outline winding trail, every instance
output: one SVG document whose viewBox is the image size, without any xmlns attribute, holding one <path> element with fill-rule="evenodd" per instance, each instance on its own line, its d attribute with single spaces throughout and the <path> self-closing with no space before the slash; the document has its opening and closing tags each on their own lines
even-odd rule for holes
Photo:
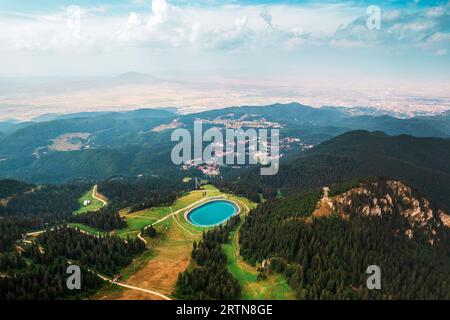
<svg viewBox="0 0 450 320">
<path fill-rule="evenodd" d="M 180 228 L 181 228 L 191 236 L 195 238 L 196 238 L 200 235 L 197 235 L 193 233 L 183 226 L 181 225 L 176 216 L 177 215 L 173 215 L 173 218 L 176 223 L 177 223 Z M 172 213 L 172 208 L 170 208 L 170 209 Z"/>
<path fill-rule="evenodd" d="M 93 188 L 92 193 L 92 197 L 97 200 L 103 203 L 103 207 L 107 205 L 107 200 L 106 202 L 105 197 L 98 193 L 98 185 L 95 185 Z"/>
<path fill-rule="evenodd" d="M 133 286 L 117 281 L 115 281 L 107 277 L 100 274 L 96 273 L 97 276 L 103 280 L 115 285 L 125 288 L 129 289 L 136 290 L 154 295 L 165 300 L 172 300 L 171 298 L 159 292 L 151 290 Z"/>
<path fill-rule="evenodd" d="M 214 197 L 209 197 L 203 198 L 193 203 L 174 212 L 173 212 L 171 207 L 170 206 L 171 213 L 153 223 L 150 224 L 144 228 L 144 231 L 148 229 L 149 227 L 153 225 L 153 226 L 158 224 L 178 214 L 183 211 L 191 208 L 201 203 L 210 200 L 219 198 L 216 196 Z M 141 240 L 144 241 L 145 245 L 147 242 L 142 236 L 140 231 L 137 237 Z M 186 228 L 181 227 L 184 229 Z"/>
<path fill-rule="evenodd" d="M 146 239 L 142 237 L 141 232 L 139 232 L 137 236 L 139 239 L 145 243 L 146 246 L 147 244 L 147 240 L 144 240 Z"/>
<path fill-rule="evenodd" d="M 92 193 L 92 198 L 93 198 L 101 202 L 102 202 L 102 207 L 106 206 L 108 203 L 105 197 L 99 193 L 98 192 L 98 186 L 97 184 L 93 186 Z M 48 230 L 48 231 L 52 231 L 56 228 L 53 227 L 49 229 L 39 230 L 41 231 L 31 232 L 26 234 L 27 237 L 32 237 L 37 236 Z M 81 230 L 80 231 L 80 232 L 89 234 L 88 233 L 88 232 Z M 98 211 L 99 209 L 95 210 Z"/>
<path fill-rule="evenodd" d="M 39 230 L 41 231 L 31 232 L 26 234 L 27 237 L 32 237 L 37 236 L 45 232 L 46 230 Z M 51 228 L 47 230 L 50 230 L 48 231 L 53 231 L 54 228 Z"/>
<path fill-rule="evenodd" d="M 219 198 L 218 196 L 206 197 L 199 200 L 174 212 L 170 206 L 171 213 L 151 224 L 145 227 L 144 230 L 148 229 L 151 225 L 156 225 L 167 220 L 173 217 L 175 221 L 184 231 L 189 233 L 192 237 L 193 236 L 197 237 L 180 224 L 176 218 L 176 215 L 183 211 L 187 210 L 198 205 L 200 203 Z M 164 300 L 172 300 L 172 298 L 157 291 L 142 288 L 134 286 L 121 282 L 117 281 L 95 272 L 96 275 L 103 280 L 115 285 L 128 289 L 135 290 L 150 294 L 158 297 Z M 92 197 L 102 202 L 104 206 L 107 205 L 107 201 L 105 201 L 104 197 L 98 194 L 97 190 L 98 186 L 95 185 L 92 193 Z M 246 209 L 246 214 L 250 211 L 247 205 L 238 199 L 233 199 L 236 201 Z M 36 236 L 46 231 L 45 229 L 40 231 L 32 232 L 27 234 L 27 236 Z M 147 242 L 140 231 L 137 237 L 147 245 Z M 55 228 L 49 228 L 50 231 Z M 89 233 L 83 231 L 79 230 L 84 233 Z"/>
</svg>

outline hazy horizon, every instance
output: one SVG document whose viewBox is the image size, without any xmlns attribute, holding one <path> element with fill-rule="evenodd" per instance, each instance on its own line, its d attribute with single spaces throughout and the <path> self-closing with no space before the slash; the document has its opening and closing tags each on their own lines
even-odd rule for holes
<svg viewBox="0 0 450 320">
<path fill-rule="evenodd" d="M 124 111 L 142 108 L 176 107 L 181 113 L 190 113 L 233 106 L 250 105 L 267 105 L 275 103 L 283 103 L 296 102 L 314 107 L 330 106 L 339 107 L 364 107 L 378 109 L 382 113 L 405 117 L 440 113 L 450 109 L 450 86 L 445 83 L 424 88 L 422 84 L 412 83 L 408 85 L 397 83 L 391 80 L 369 84 L 356 81 L 334 81 L 327 82 L 311 79 L 306 80 L 285 77 L 256 79 L 235 77 L 172 79 L 132 72 L 114 76 L 82 77 L 58 77 L 23 79 L 0 79 L 0 120 L 12 119 L 21 120 L 28 120 L 43 114 L 61 114 L 91 111 Z"/>
<path fill-rule="evenodd" d="M 379 28 L 371 29 L 367 26 L 369 1 L 316 1 L 228 0 L 219 2 L 202 0 L 84 0 L 40 1 L 39 5 L 31 1 L 15 2 L 0 0 L 0 118 L 28 119 L 39 114 L 103 110 L 124 110 L 145 107 L 175 106 L 187 112 L 238 105 L 262 105 L 294 101 L 313 106 L 371 107 L 401 115 L 432 114 L 450 110 L 450 1 L 386 0 L 377 2 L 381 18 Z M 148 79 L 116 79 L 130 71 L 151 75 Z"/>
</svg>

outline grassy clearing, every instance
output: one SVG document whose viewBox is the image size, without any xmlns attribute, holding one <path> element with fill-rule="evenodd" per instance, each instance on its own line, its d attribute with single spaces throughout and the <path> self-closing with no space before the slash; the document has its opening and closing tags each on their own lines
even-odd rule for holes
<svg viewBox="0 0 450 320">
<path fill-rule="evenodd" d="M 95 211 L 99 210 L 103 205 L 104 204 L 100 201 L 92 197 L 93 189 L 93 188 L 88 191 L 79 199 L 79 203 L 80 205 L 79 209 L 72 214 L 76 215 L 83 214 L 88 212 Z M 87 200 L 91 202 L 88 206 L 84 206 L 84 201 L 86 201 Z"/>
<path fill-rule="evenodd" d="M 126 210 L 121 210 L 120 213 L 121 217 L 125 218 L 128 227 L 122 229 L 113 231 L 112 233 L 117 235 L 120 237 L 125 238 L 130 237 L 135 239 L 141 230 L 147 226 L 154 223 L 170 214 L 174 211 L 181 209 L 203 198 L 203 193 L 195 191 L 194 192 L 188 193 L 176 200 L 172 206 L 152 208 L 130 213 Z M 83 231 L 96 234 L 100 231 L 94 228 L 80 224 L 70 224 L 77 227 L 78 227 Z"/>
<path fill-rule="evenodd" d="M 228 268 L 233 275 L 240 282 L 243 292 L 242 299 L 257 299 L 261 300 L 278 299 L 295 299 L 295 292 L 291 289 L 282 275 L 276 274 L 270 274 L 266 280 L 257 281 L 257 272 L 256 268 L 245 263 L 238 254 L 237 241 L 237 230 L 230 235 L 231 240 L 229 244 L 225 244 L 223 247 L 228 259 Z M 240 207 L 242 216 L 246 216 L 251 209 L 256 207 L 256 204 L 243 197 L 223 194 L 218 189 L 211 185 L 204 185 L 208 197 L 225 195 L 225 198 L 234 202 Z M 185 209 L 176 216 L 177 221 L 185 231 L 187 230 L 196 235 L 200 238 L 202 231 L 208 228 L 194 226 L 184 219 Z M 198 194 L 204 194 L 200 191 L 196 191 L 183 198 L 179 199 L 183 207 L 201 199 Z"/>
<path fill-rule="evenodd" d="M 153 257 L 154 259 L 154 254 L 151 250 L 147 250 L 139 256 L 134 259 L 132 263 L 132 264 L 125 268 L 121 271 L 121 281 L 126 281 L 129 277 L 133 275 L 138 271 L 142 269 Z"/>
<path fill-rule="evenodd" d="M 163 207 L 159 208 L 153 208 L 144 210 L 137 212 L 121 215 L 126 219 L 127 227 L 123 229 L 119 230 L 115 232 L 119 237 L 125 238 L 129 236 L 132 237 L 137 237 L 138 233 L 144 228 L 149 225 L 152 224 L 166 216 L 170 213 L 170 207 Z"/>
<path fill-rule="evenodd" d="M 200 239 L 202 230 L 186 229 L 191 225 L 184 220 L 184 209 L 177 215 L 167 219 L 155 225 L 157 232 L 157 238 L 146 238 L 148 245 L 151 249 L 145 252 L 135 260 L 133 264 L 122 270 L 122 276 L 121 280 L 138 287 L 153 289 L 168 295 L 172 294 L 179 274 L 189 266 L 193 242 Z M 136 235 L 142 228 L 163 218 L 175 211 L 182 209 L 204 198 L 206 192 L 207 197 L 216 196 L 222 194 L 216 188 L 209 186 L 207 191 L 195 191 L 185 194 L 168 207 L 154 208 L 132 213 L 122 212 L 122 216 L 126 219 L 128 225 L 126 229 L 115 231 L 118 235 L 123 237 Z M 111 292 L 105 291 L 100 292 L 103 299 L 140 299 L 139 293 L 132 290 L 123 290 L 119 293 L 115 291 Z"/>
<path fill-rule="evenodd" d="M 175 201 L 171 207 L 173 211 L 176 211 L 182 209 L 187 206 L 193 203 L 202 199 L 203 197 L 204 192 L 200 191 L 192 191 L 192 192 L 184 194 L 184 195 Z"/>
<path fill-rule="evenodd" d="M 170 206 L 147 209 L 142 211 L 125 214 L 121 215 L 126 219 L 127 224 L 127 228 L 117 230 L 116 234 L 122 237 L 136 237 L 141 230 L 147 226 L 160 220 L 174 212 L 184 208 L 204 198 L 204 192 L 200 191 L 193 191 L 185 194 L 179 198 Z M 178 223 L 183 224 L 181 225 L 189 230 L 190 223 L 184 222 L 183 211 L 176 217 Z M 210 191 L 206 191 L 208 197 L 210 196 L 209 193 L 214 192 L 215 196 L 218 192 L 217 188 L 216 190 L 211 189 Z M 201 232 L 202 229 L 195 230 Z"/>
<path fill-rule="evenodd" d="M 97 235 L 106 235 L 109 233 L 98 229 L 96 229 L 92 227 L 77 223 L 69 223 L 68 225 L 75 228 L 79 228 L 81 231 L 92 234 Z"/>
<path fill-rule="evenodd" d="M 195 238 L 186 233 L 173 219 L 168 219 L 155 226 L 158 234 L 156 238 L 152 239 L 147 239 L 149 245 L 152 249 L 145 252 L 134 261 L 136 262 L 124 269 L 121 273 L 122 277 L 120 281 L 124 281 L 128 284 L 143 288 L 147 288 L 169 295 L 173 293 L 175 284 L 178 278 L 178 274 L 186 269 L 189 264 L 192 245 Z M 153 299 L 156 297 L 146 296 L 142 296 L 139 292 L 132 290 L 124 290 L 119 294 L 112 292 L 108 294 L 103 294 L 104 299 Z"/>
<path fill-rule="evenodd" d="M 288 284 L 285 278 L 279 274 L 270 274 L 267 279 L 261 280 L 257 280 L 257 272 L 256 268 L 246 263 L 238 254 L 237 233 L 239 231 L 235 231 L 230 234 L 230 242 L 223 245 L 223 249 L 227 257 L 228 262 L 227 266 L 229 271 L 240 283 L 242 291 L 242 299 L 247 300 L 269 300 L 273 299 L 278 300 L 291 300 L 295 299 L 295 292 Z M 240 225 L 238 227 L 239 230 Z"/>
<path fill-rule="evenodd" d="M 207 197 L 213 197 L 223 195 L 216 187 L 210 185 L 203 186 L 204 190 L 197 190 L 185 194 L 179 198 L 170 206 L 160 207 L 147 209 L 140 211 L 131 213 L 124 209 L 119 212 L 120 216 L 126 219 L 127 224 L 126 228 L 114 231 L 113 233 L 123 238 L 131 237 L 133 238 L 137 236 L 141 230 L 147 226 L 156 222 L 172 213 L 182 209 L 190 205 Z M 185 210 L 183 210 L 174 218 L 188 234 L 193 233 L 196 235 L 201 235 L 201 233 L 205 228 L 192 225 L 184 219 Z M 100 231 L 93 228 L 79 224 L 72 224 L 78 226 L 82 231 L 97 233 Z"/>
<path fill-rule="evenodd" d="M 191 201 L 190 203 L 203 199 L 206 192 L 206 197 L 211 198 L 209 197 L 224 196 L 228 200 L 235 202 L 240 208 L 241 214 L 246 215 L 252 208 L 256 207 L 256 204 L 243 197 L 225 194 L 212 185 L 206 185 L 202 187 L 206 190 L 196 191 L 191 193 L 190 197 L 195 197 L 195 201 Z M 213 228 L 203 227 L 193 225 L 185 219 L 186 210 L 183 210 L 176 215 L 176 219 L 181 225 L 184 228 L 190 232 L 196 234 L 200 236 L 203 231 Z M 187 203 L 184 207 L 188 205 Z"/>
<path fill-rule="evenodd" d="M 123 288 L 115 285 L 109 284 L 105 284 L 98 292 L 93 295 L 89 297 L 89 300 L 112 300 L 119 299 L 123 294 L 123 293 L 126 289 Z"/>
<path fill-rule="evenodd" d="M 178 214 L 155 225 L 158 235 L 155 239 L 146 238 L 148 245 L 151 249 L 146 251 L 131 264 L 121 272 L 122 280 L 134 286 L 152 289 L 168 295 L 173 294 L 175 284 L 179 273 L 187 269 L 191 265 L 190 256 L 193 242 L 200 240 L 202 232 L 205 228 L 194 226 L 184 219 L 185 210 L 181 210 Z M 266 280 L 258 281 L 256 268 L 245 263 L 238 254 L 237 237 L 237 230 L 231 234 L 231 242 L 223 246 L 228 259 L 228 268 L 233 275 L 240 282 L 243 292 L 242 299 L 295 299 L 295 294 L 282 275 L 272 274 Z M 218 189 L 211 185 L 205 185 L 203 190 L 198 190 L 185 194 L 174 202 L 172 206 L 153 208 L 133 213 L 121 212 L 122 216 L 127 220 L 128 228 L 114 232 L 121 237 L 136 236 L 142 228 L 163 218 L 170 214 L 205 198 L 223 195 Z M 108 284 L 94 296 L 103 299 L 139 299 L 144 298 L 140 293 L 133 290 L 113 289 Z M 241 209 L 241 214 L 245 215 L 257 205 L 245 198 L 232 195 L 224 195 L 230 200 L 234 201 Z M 97 230 L 88 227 L 95 233 Z M 89 231 L 83 226 L 85 231 Z"/>
</svg>

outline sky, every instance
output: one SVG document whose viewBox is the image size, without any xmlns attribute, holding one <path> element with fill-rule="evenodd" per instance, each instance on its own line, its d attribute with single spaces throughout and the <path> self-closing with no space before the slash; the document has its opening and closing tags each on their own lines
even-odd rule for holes
<svg viewBox="0 0 450 320">
<path fill-rule="evenodd" d="M 369 1 L 363 0 L 329 1 L 295 0 L 283 1 L 261 0 L 53 0 L 0 0 L 0 79 L 44 77 L 67 77 L 112 76 L 131 71 L 150 74 L 156 77 L 188 81 L 211 79 L 245 78 L 247 83 L 260 81 L 302 84 L 302 88 L 309 89 L 308 84 L 319 84 L 336 90 L 340 84 L 365 86 L 365 91 L 382 83 L 392 89 L 414 86 L 413 93 L 419 88 L 429 90 L 429 98 L 436 98 L 435 91 L 444 92 L 450 83 L 450 1 L 430 0 L 401 0 Z M 376 4 L 380 11 L 380 28 L 368 28 L 368 6 Z"/>
<path fill-rule="evenodd" d="M 112 74 L 133 70 L 151 73 L 194 76 L 213 74 L 242 74 L 246 75 L 314 73 L 310 76 L 341 76 L 396 77 L 406 79 L 417 77 L 433 80 L 446 80 L 450 70 L 450 5 L 448 1 L 323 1 L 217 0 L 124 0 L 24 0 L 18 1 L 0 0 L 0 57 L 3 65 L 0 69 L 0 76 L 49 76 Z M 381 29 L 367 29 L 367 7 L 375 2 L 381 10 Z"/>
</svg>

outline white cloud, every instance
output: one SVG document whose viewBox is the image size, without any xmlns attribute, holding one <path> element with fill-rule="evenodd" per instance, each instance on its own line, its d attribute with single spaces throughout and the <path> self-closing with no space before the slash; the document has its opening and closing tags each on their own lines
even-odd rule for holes
<svg viewBox="0 0 450 320">
<path fill-rule="evenodd" d="M 383 47 L 389 50 L 403 49 L 412 50 L 415 48 L 421 48 L 434 52 L 436 48 L 442 46 L 449 47 L 450 43 L 448 39 L 446 31 L 449 27 L 450 15 L 450 4 L 446 4 L 428 9 L 411 11 L 408 9 L 382 10 L 381 25 L 381 30 L 368 30 L 365 26 L 365 17 L 361 17 L 340 28 L 332 38 L 336 41 L 341 41 L 345 43 L 348 41 L 354 41 L 366 44 L 370 46 L 376 46 Z"/>
<path fill-rule="evenodd" d="M 261 11 L 260 15 L 262 19 L 266 22 L 267 25 L 271 28 L 273 27 L 272 22 L 272 16 L 268 10 L 266 8 L 265 10 Z"/>
<path fill-rule="evenodd" d="M 78 6 L 69 6 L 66 11 L 67 15 L 67 19 L 66 26 L 71 32 L 73 37 L 76 38 L 82 38 L 81 29 L 81 22 L 82 18 L 85 13 L 83 9 Z"/>
<path fill-rule="evenodd" d="M 448 53 L 446 49 L 439 49 L 434 53 L 438 56 L 446 56 Z"/>
<path fill-rule="evenodd" d="M 366 28 L 364 10 L 351 4 L 317 4 L 298 6 L 275 5 L 257 6 L 228 5 L 211 7 L 200 7 L 178 6 L 171 4 L 166 0 L 152 0 L 149 14 L 132 12 L 124 16 L 107 15 L 109 7 L 82 8 L 78 6 L 70 6 L 65 11 L 42 15 L 33 15 L 25 17 L 17 15 L 3 17 L 0 21 L 0 49 L 13 50 L 40 50 L 55 51 L 68 49 L 87 50 L 103 50 L 107 48 L 128 46 L 140 46 L 155 50 L 171 47 L 193 47 L 191 48 L 230 50 L 267 47 L 290 48 L 308 44 L 353 46 L 396 46 L 400 45 L 422 47 L 430 46 L 432 51 L 441 45 L 447 38 L 439 38 L 445 28 L 448 29 L 449 5 L 444 5 L 425 10 L 410 12 L 401 9 L 383 11 L 381 31 L 373 32 Z M 143 5 L 151 0 L 137 0 Z"/>
<path fill-rule="evenodd" d="M 78 48 L 98 50 L 106 47 L 127 45 L 136 46 L 146 46 L 153 49 L 159 49 L 167 47 L 192 46 L 197 48 L 222 49 L 250 48 L 260 43 L 276 47 L 291 43 L 299 38 L 299 29 L 304 33 L 312 33 L 320 36 L 334 31 L 339 24 L 352 21 L 354 8 L 340 7 L 333 5 L 292 6 L 288 8 L 282 5 L 252 6 L 231 5 L 211 7 L 174 6 L 166 0 L 152 0 L 151 10 L 148 14 L 131 12 L 125 16 L 107 16 L 108 7 L 82 8 L 78 6 L 70 6 L 65 11 L 42 15 L 35 15 L 25 18 L 14 15 L 0 20 L 0 48 L 10 50 L 60 50 Z M 280 43 L 270 43 L 264 40 L 268 37 Z"/>
<path fill-rule="evenodd" d="M 310 57 L 316 53 L 333 58 L 338 47 L 352 54 L 362 48 L 372 48 L 389 52 L 413 52 L 420 48 L 433 58 L 441 50 L 450 50 L 448 27 L 449 5 L 425 10 L 382 10 L 382 30 L 371 31 L 366 28 L 366 8 L 350 2 L 320 4 L 316 3 L 299 5 L 226 5 L 202 6 L 176 5 L 168 0 L 135 0 L 140 8 L 104 6 L 90 7 L 71 6 L 61 11 L 43 14 L 24 14 L 0 12 L 0 58 L 12 60 L 1 72 L 15 73 L 14 65 L 27 65 L 18 59 L 29 59 L 28 63 L 38 65 L 37 57 L 48 64 L 47 69 L 61 67 L 64 63 L 56 64 L 56 60 L 76 59 L 80 65 L 101 65 L 98 70 L 107 70 L 120 65 L 124 68 L 137 68 L 145 64 L 162 68 L 190 64 L 180 58 L 199 60 L 191 65 L 205 64 L 201 57 L 207 56 L 213 66 L 225 62 L 236 65 L 231 59 L 241 59 L 245 56 L 254 69 L 260 69 L 257 64 L 264 66 L 286 53 L 287 58 L 278 63 L 286 65 L 293 61 L 301 68 L 300 54 L 311 49 Z"/>
</svg>

